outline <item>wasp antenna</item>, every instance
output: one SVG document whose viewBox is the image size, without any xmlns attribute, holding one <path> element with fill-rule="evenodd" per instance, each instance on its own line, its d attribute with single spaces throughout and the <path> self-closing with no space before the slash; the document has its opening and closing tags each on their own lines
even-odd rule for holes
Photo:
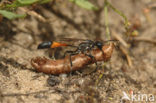
<svg viewBox="0 0 156 103">
<path fill-rule="evenodd" d="M 52 42 L 50 41 L 46 42 L 44 42 L 39 44 L 37 48 L 38 49 L 40 49 L 51 48 Z"/>
</svg>

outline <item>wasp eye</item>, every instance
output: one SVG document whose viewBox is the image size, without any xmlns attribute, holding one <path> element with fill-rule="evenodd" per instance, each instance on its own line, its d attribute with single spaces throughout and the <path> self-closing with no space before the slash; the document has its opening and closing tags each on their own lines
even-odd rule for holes
<svg viewBox="0 0 156 103">
<path fill-rule="evenodd" d="M 103 45 L 100 41 L 96 41 L 96 43 L 95 43 L 98 48 L 101 49 Z"/>
</svg>

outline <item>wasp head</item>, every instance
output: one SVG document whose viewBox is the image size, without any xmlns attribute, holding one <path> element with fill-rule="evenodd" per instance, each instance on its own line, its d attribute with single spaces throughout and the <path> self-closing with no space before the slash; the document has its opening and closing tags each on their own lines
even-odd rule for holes
<svg viewBox="0 0 156 103">
<path fill-rule="evenodd" d="M 103 43 L 99 41 L 96 41 L 95 44 L 99 49 L 102 49 Z"/>
</svg>

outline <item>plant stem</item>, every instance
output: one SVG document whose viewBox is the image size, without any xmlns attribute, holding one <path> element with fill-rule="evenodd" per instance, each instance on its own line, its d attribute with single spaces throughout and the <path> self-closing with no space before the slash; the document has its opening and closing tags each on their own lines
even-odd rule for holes
<svg viewBox="0 0 156 103">
<path fill-rule="evenodd" d="M 125 29 L 128 30 L 128 28 L 129 24 L 130 25 L 128 20 L 126 16 L 120 11 L 117 9 L 110 3 L 106 0 L 104 1 L 108 4 L 106 5 L 110 5 L 108 6 L 115 11 L 117 13 L 124 18 L 125 22 L 124 21 Z"/>
<path fill-rule="evenodd" d="M 108 17 L 108 7 L 107 0 L 105 0 L 104 9 L 105 21 L 106 32 L 106 36 L 109 41 L 110 39 L 110 32 L 108 24 L 109 24 Z"/>
</svg>

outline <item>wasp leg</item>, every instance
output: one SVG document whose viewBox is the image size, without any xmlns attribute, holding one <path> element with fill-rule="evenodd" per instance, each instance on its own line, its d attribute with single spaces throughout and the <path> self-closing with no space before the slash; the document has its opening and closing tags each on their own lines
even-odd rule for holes
<svg viewBox="0 0 156 103">
<path fill-rule="evenodd" d="M 96 67 L 96 68 L 93 72 L 97 70 L 98 69 L 98 65 L 96 60 L 94 56 L 92 56 L 90 52 L 90 54 L 86 54 L 85 52 L 85 55 L 89 57 L 93 60 L 95 61 Z"/>
<path fill-rule="evenodd" d="M 69 57 L 71 69 L 72 72 L 72 65 L 73 67 L 71 56 L 74 55 L 79 54 L 75 51 L 67 51 L 64 53 L 64 57 L 67 55 L 65 54 L 69 54 Z"/>
<path fill-rule="evenodd" d="M 64 53 L 64 58 L 67 54 L 71 54 L 75 51 L 67 51 Z"/>
<path fill-rule="evenodd" d="M 71 66 L 72 68 L 72 62 L 71 57 L 72 55 L 76 55 L 77 53 L 74 51 L 66 51 L 64 54 L 64 58 L 68 53 L 69 55 L 69 57 Z"/>
</svg>

